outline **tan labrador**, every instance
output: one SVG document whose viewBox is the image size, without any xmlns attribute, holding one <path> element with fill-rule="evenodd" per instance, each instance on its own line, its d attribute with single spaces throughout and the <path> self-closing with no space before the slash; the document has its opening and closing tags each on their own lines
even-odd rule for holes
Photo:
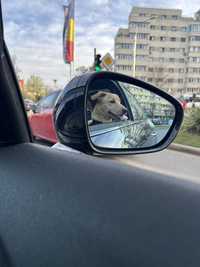
<svg viewBox="0 0 200 267">
<path fill-rule="evenodd" d="M 118 95 L 107 92 L 101 91 L 100 91 L 94 95 L 91 96 L 91 100 L 95 102 L 96 103 L 92 111 L 92 120 L 104 123 L 112 122 L 114 120 L 124 120 L 125 115 L 127 112 L 127 110 L 121 103 L 120 97 Z"/>
</svg>

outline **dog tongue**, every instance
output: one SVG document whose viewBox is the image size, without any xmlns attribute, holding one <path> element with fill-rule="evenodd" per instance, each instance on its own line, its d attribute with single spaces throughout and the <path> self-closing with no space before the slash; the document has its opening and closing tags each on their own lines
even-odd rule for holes
<svg viewBox="0 0 200 267">
<path fill-rule="evenodd" d="M 129 120 L 127 119 L 129 118 L 125 115 L 124 115 L 119 118 L 123 121 Z"/>
</svg>

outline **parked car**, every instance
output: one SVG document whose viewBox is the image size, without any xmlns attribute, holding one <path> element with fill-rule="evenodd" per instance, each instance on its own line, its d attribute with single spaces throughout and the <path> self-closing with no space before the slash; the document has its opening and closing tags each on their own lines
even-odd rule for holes
<svg viewBox="0 0 200 267">
<path fill-rule="evenodd" d="M 54 126 L 53 119 L 53 109 L 57 99 L 61 91 L 62 90 L 57 90 L 43 98 L 36 104 L 33 110 L 33 113 L 28 116 L 30 117 L 28 117 L 33 136 L 35 138 L 43 139 L 52 143 L 56 143 L 57 142 L 57 138 Z"/>
</svg>

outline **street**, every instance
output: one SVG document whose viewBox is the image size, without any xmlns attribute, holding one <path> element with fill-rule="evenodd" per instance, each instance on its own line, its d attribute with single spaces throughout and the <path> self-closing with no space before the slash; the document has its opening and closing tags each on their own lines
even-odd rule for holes
<svg viewBox="0 0 200 267">
<path fill-rule="evenodd" d="M 199 172 L 200 166 L 200 157 L 189 154 L 178 152 L 171 150 L 166 150 L 156 153 L 143 155 L 125 156 L 117 157 L 113 157 L 113 159 L 117 160 L 130 166 L 141 168 L 151 171 L 168 175 L 176 176 L 177 178 L 189 180 L 196 182 L 200 182 L 200 176 Z"/>
</svg>

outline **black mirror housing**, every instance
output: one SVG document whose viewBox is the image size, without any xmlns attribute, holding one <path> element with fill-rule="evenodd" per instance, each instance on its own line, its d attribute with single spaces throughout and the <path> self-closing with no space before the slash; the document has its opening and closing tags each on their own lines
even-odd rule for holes
<svg viewBox="0 0 200 267">
<path fill-rule="evenodd" d="M 86 73 L 79 77 L 75 77 L 66 87 L 60 97 L 56 105 L 54 116 L 55 124 L 58 136 L 61 142 L 66 145 L 85 152 L 89 154 L 100 154 L 121 155 L 150 153 L 160 151 L 168 147 L 175 138 L 181 126 L 183 118 L 183 110 L 181 104 L 174 98 L 165 92 L 152 85 L 128 76 L 111 72 Z M 146 107 L 144 103 L 142 109 L 140 104 L 137 100 L 137 92 L 143 91 L 154 96 L 155 102 L 159 99 L 164 101 L 173 107 L 174 112 L 169 116 L 170 110 L 160 110 L 160 114 L 165 114 L 158 118 L 158 111 L 154 110 L 155 104 L 151 110 L 145 110 Z M 101 101 L 106 96 L 107 101 L 112 94 L 116 100 L 116 104 L 114 104 L 115 100 L 110 100 L 109 104 L 102 106 L 104 111 L 113 107 L 104 117 L 104 121 L 98 122 L 98 125 L 90 126 L 95 117 L 90 121 L 91 110 L 97 101 Z M 165 134 L 160 139 L 157 137 L 157 142 L 149 142 L 149 138 L 156 134 L 159 135 L 160 128 L 167 129 Z M 124 85 L 126 85 L 126 89 L 133 91 L 134 104 L 132 100 L 127 97 Z M 144 116 L 153 112 L 154 116 L 150 119 Z M 139 128 L 134 125 L 140 125 L 140 134 L 135 134 Z M 142 110 L 143 115 L 135 119 L 136 113 L 140 115 Z M 126 121 L 120 118 L 127 117 Z M 112 120 L 108 115 L 112 114 Z M 118 116 L 119 110 L 122 113 Z M 164 124 L 158 126 L 160 122 Z M 106 90 L 109 86 L 110 91 Z M 134 107 L 136 111 L 133 110 L 133 105 Z M 116 141 L 109 141 L 111 139 Z"/>
</svg>

